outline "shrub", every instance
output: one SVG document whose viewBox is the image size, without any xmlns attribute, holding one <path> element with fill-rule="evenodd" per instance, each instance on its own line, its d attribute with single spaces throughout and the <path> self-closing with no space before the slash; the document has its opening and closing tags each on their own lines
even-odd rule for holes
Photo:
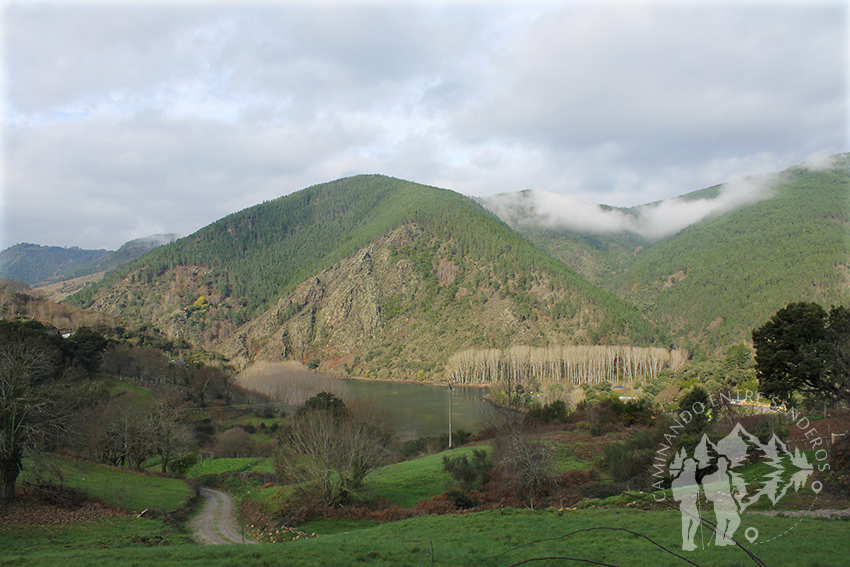
<svg viewBox="0 0 850 567">
<path fill-rule="evenodd" d="M 600 436 L 606 433 L 618 430 L 620 426 L 618 417 L 611 407 L 611 400 L 607 399 L 594 405 L 590 404 L 585 400 L 579 403 L 573 415 L 573 419 L 577 419 L 579 428 L 587 431 L 593 436 Z"/>
<path fill-rule="evenodd" d="M 846 492 L 850 492 L 850 438 L 846 437 L 842 437 L 833 444 L 830 464 L 831 468 L 831 475 L 839 488 Z"/>
<path fill-rule="evenodd" d="M 624 481 L 628 480 L 646 478 L 651 472 L 652 463 L 658 448 L 657 430 L 644 430 L 636 433 L 625 440 L 609 443 L 605 448 L 604 465 L 613 478 Z"/>
<path fill-rule="evenodd" d="M 493 464 L 487 451 L 480 449 L 475 449 L 471 455 L 471 459 L 464 455 L 456 457 L 443 457 L 443 469 L 450 474 L 463 491 L 471 490 L 488 482 L 493 468 Z"/>
<path fill-rule="evenodd" d="M 436 437 L 419 437 L 414 439 L 406 441 L 402 443 L 400 451 L 402 458 L 409 459 L 424 453 L 430 453 L 434 447 L 437 447 L 440 443 L 440 439 Z"/>
<path fill-rule="evenodd" d="M 198 455 L 195 453 L 189 453 L 173 460 L 169 465 L 171 473 L 179 477 L 185 477 L 186 473 L 198 462 Z"/>
<path fill-rule="evenodd" d="M 532 421 L 540 423 L 567 422 L 569 415 L 569 410 L 566 404 L 563 400 L 557 400 L 549 404 L 540 405 L 536 403 L 531 405 L 527 412 L 528 418 Z"/>
<path fill-rule="evenodd" d="M 451 447 L 449 445 L 449 438 L 448 434 L 441 434 L 439 438 L 439 450 L 442 451 L 450 448 L 462 446 L 469 442 L 472 435 L 472 433 L 459 428 L 457 431 L 453 431 Z"/>
<path fill-rule="evenodd" d="M 616 415 L 618 419 L 624 426 L 629 427 L 636 424 L 646 426 L 653 426 L 656 418 L 656 412 L 652 405 L 648 400 L 644 399 L 635 400 L 624 402 L 618 399 L 613 399 L 609 402 L 612 410 Z"/>
</svg>

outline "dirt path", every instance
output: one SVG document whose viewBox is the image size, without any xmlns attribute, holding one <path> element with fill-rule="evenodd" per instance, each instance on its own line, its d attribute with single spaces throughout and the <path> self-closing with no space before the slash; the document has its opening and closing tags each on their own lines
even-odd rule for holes
<svg viewBox="0 0 850 567">
<path fill-rule="evenodd" d="M 203 511 L 191 522 L 190 526 L 195 533 L 197 539 L 202 543 L 218 545 L 233 544 L 237 543 L 256 544 L 259 543 L 246 537 L 244 539 L 240 528 L 234 521 L 233 504 L 229 495 L 223 492 L 203 487 L 200 492 L 205 500 Z"/>
</svg>

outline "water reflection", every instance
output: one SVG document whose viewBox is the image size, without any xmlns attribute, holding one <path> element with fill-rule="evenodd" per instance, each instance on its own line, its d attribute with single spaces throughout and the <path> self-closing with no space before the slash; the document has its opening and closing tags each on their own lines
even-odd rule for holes
<svg viewBox="0 0 850 567">
<path fill-rule="evenodd" d="M 392 414 L 395 420 L 399 438 L 406 439 L 422 436 L 436 436 L 448 432 L 449 418 L 449 388 L 445 386 L 413 383 L 358 380 L 340 380 L 344 386 L 343 398 L 360 398 L 369 400 Z M 452 426 L 454 431 L 461 429 L 469 431 L 477 431 L 480 427 L 479 419 L 481 412 L 487 408 L 487 404 L 481 399 L 487 392 L 486 388 L 456 386 L 452 387 Z"/>
<path fill-rule="evenodd" d="M 278 362 L 261 362 L 253 365 L 234 378 L 237 383 L 244 387 L 264 394 L 275 400 L 294 407 L 322 391 L 330 392 L 345 400 L 361 399 L 369 400 L 388 412 L 394 417 L 399 437 L 405 439 L 423 436 L 436 436 L 448 432 L 449 420 L 449 388 L 445 385 L 346 379 L 308 370 L 303 365 L 290 361 Z M 460 429 L 473 432 L 480 429 L 479 420 L 481 412 L 490 407 L 481 399 L 487 392 L 486 388 L 462 386 L 453 386 L 452 391 L 452 424 L 454 432 Z"/>
</svg>

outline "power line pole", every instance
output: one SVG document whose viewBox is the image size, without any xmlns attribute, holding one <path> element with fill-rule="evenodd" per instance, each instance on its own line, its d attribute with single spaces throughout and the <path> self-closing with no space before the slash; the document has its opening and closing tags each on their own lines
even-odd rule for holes
<svg viewBox="0 0 850 567">
<path fill-rule="evenodd" d="M 448 447 L 450 450 L 453 446 L 452 437 L 452 395 L 453 387 L 451 381 L 448 383 L 449 391 L 449 440 Z"/>
</svg>

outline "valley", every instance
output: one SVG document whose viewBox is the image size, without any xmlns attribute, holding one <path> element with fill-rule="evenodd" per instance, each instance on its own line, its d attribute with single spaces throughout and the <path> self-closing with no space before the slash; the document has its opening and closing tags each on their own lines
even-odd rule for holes
<svg viewBox="0 0 850 567">
<path fill-rule="evenodd" d="M 717 209 L 672 232 L 650 231 L 639 219 L 683 203 L 702 206 L 732 190 L 719 186 L 627 210 L 601 206 L 594 214 L 618 214 L 628 229 L 606 233 L 577 230 L 541 214 L 532 192 L 475 200 L 455 192 L 379 175 L 361 175 L 321 184 L 229 215 L 186 237 L 146 240 L 109 266 L 104 255 L 60 274 L 68 249 L 12 248 L 5 254 L 28 279 L 0 284 L 0 381 L 18 389 L 0 389 L 0 411 L 49 405 L 58 427 L 34 410 L 17 451 L 0 454 L 21 476 L 4 473 L 4 495 L 18 496 L 0 506 L 0 565 L 247 564 L 337 565 L 460 564 L 513 565 L 553 557 L 627 566 L 683 561 L 680 516 L 673 463 L 693 454 L 703 475 L 716 474 L 726 434 L 743 426 L 767 448 L 780 442 L 799 471 L 753 458 L 734 463 L 736 478 L 758 494 L 783 484 L 776 502 L 759 501 L 743 518 L 737 546 L 712 545 L 713 524 L 705 517 L 697 564 L 839 564 L 846 522 L 792 517 L 804 510 L 845 510 L 850 504 L 850 420 L 846 398 L 764 376 L 766 350 L 759 352 L 753 334 L 791 305 L 806 315 L 801 333 L 820 336 L 809 359 L 819 380 L 846 381 L 850 159 L 845 153 L 819 171 L 802 165 L 772 176 L 760 197 Z M 229 493 L 240 534 L 222 527 L 223 517 L 202 512 L 204 494 Z M 749 409 L 733 399 L 769 391 L 786 402 Z M 206 547 L 192 542 L 194 526 L 206 523 L 207 539 L 238 544 Z M 37 353 L 20 367 L 4 363 L 19 353 Z M 241 526 L 259 545 L 241 546 Z M 706 491 L 696 496 L 702 509 L 712 508 Z M 40 512 L 22 517 L 14 506 Z M 68 520 L 40 524 L 48 515 Z"/>
</svg>

